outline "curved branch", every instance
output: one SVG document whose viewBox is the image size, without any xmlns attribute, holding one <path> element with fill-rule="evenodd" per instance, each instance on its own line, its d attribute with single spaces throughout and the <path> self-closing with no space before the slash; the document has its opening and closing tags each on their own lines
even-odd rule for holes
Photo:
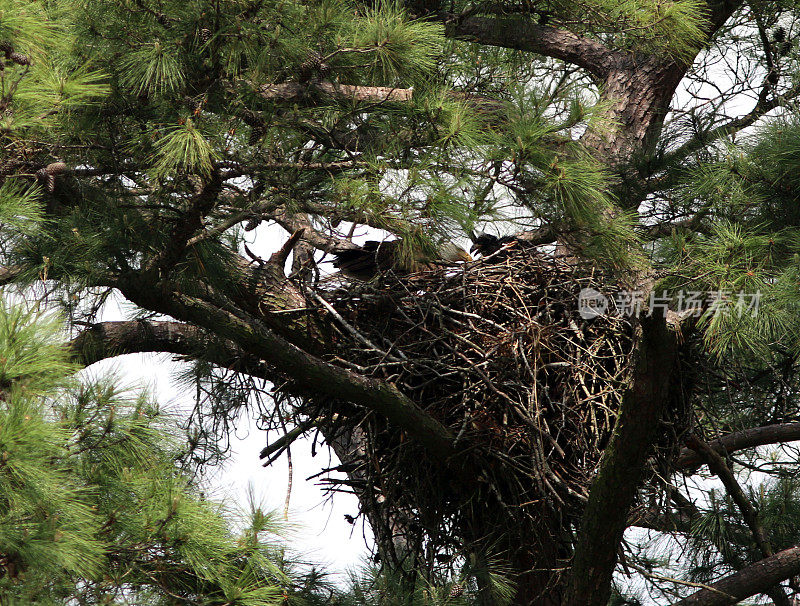
<svg viewBox="0 0 800 606">
<path fill-rule="evenodd" d="M 723 457 L 717 453 L 706 443 L 693 436 L 689 436 L 686 443 L 703 458 L 712 472 L 721 480 L 729 496 L 733 499 L 752 534 L 753 538 L 763 557 L 771 557 L 774 553 L 768 535 L 759 518 L 758 512 L 744 493 Z M 766 591 L 772 598 L 776 606 L 789 606 L 789 599 L 781 586 L 777 584 Z"/>
<path fill-rule="evenodd" d="M 199 312 L 205 314 L 219 332 L 223 331 L 222 323 L 235 324 L 226 331 L 241 337 L 243 332 L 248 333 L 247 341 L 257 349 L 271 352 L 263 356 L 248 355 L 230 342 L 215 343 L 209 348 L 211 338 L 196 326 L 179 322 L 141 320 L 98 323 L 90 327 L 70 342 L 68 347 L 74 359 L 87 366 L 100 360 L 129 353 L 166 352 L 195 357 L 203 356 L 219 366 L 231 368 L 235 365 L 237 370 L 269 379 L 276 377 L 276 369 L 295 378 L 291 391 L 300 392 L 302 385 L 313 386 L 315 393 L 323 393 L 364 406 L 378 412 L 416 438 L 435 455 L 450 460 L 456 453 L 449 430 L 392 387 L 375 380 L 367 379 L 313 357 L 264 328 L 246 325 L 234 316 L 185 295 L 175 294 L 179 300 L 171 306 L 175 309 L 182 309 L 192 315 Z M 271 358 L 279 363 L 267 366 L 261 360 Z M 256 341 L 262 337 L 267 343 Z"/>
<path fill-rule="evenodd" d="M 705 460 L 711 472 L 715 474 L 722 482 L 727 492 L 739 509 L 741 514 L 752 534 L 756 544 L 764 557 L 773 556 L 773 551 L 765 529 L 761 523 L 757 512 L 737 481 L 727 464 L 724 458 L 706 443 L 693 436 L 689 436 L 687 442 L 692 449 Z"/>
<path fill-rule="evenodd" d="M 454 437 L 448 429 L 393 386 L 375 379 L 361 376 L 325 361 L 304 351 L 279 335 L 254 318 L 245 319 L 201 300 L 178 292 L 166 292 L 146 284 L 130 281 L 117 285 L 127 298 L 140 306 L 202 326 L 223 338 L 235 342 L 246 352 L 262 360 L 295 381 L 295 387 L 299 390 L 305 389 L 317 396 L 323 395 L 362 406 L 379 414 L 414 438 L 433 455 L 453 466 L 457 453 L 454 444 Z"/>
<path fill-rule="evenodd" d="M 569 31 L 536 24 L 528 20 L 498 17 L 492 18 L 473 16 L 463 18 L 456 15 L 448 15 L 446 22 L 446 36 L 453 38 L 488 45 L 533 52 L 567 62 L 578 66 L 603 79 L 615 65 L 622 55 L 597 41 L 582 37 Z"/>
<path fill-rule="evenodd" d="M 172 321 L 132 320 L 134 321 L 114 321 L 102 322 L 91 325 L 68 344 L 68 349 L 73 359 L 83 365 L 88 366 L 104 359 L 131 353 L 160 352 L 188 355 L 199 345 L 201 331 L 194 326 Z"/>
<path fill-rule="evenodd" d="M 794 547 L 779 552 L 772 556 L 761 560 L 711 585 L 707 589 L 703 589 L 673 604 L 673 606 L 726 606 L 735 604 L 749 597 L 769 591 L 773 586 L 800 573 L 800 547 Z"/>
<path fill-rule="evenodd" d="M 232 369 L 267 380 L 275 374 L 260 360 L 243 352 L 233 343 L 219 341 L 194 325 L 171 321 L 133 320 L 129 321 L 110 321 L 93 324 L 68 343 L 68 350 L 71 358 L 82 365 L 87 366 L 112 357 L 135 353 L 169 353 L 188 357 L 205 359 L 220 367 Z"/>
<path fill-rule="evenodd" d="M 800 440 L 800 422 L 793 423 L 777 424 L 749 429 L 729 434 L 707 443 L 715 452 L 722 455 L 750 448 L 766 445 Z M 692 469 L 704 463 L 701 458 L 693 449 L 683 447 L 673 467 L 676 471 Z"/>
</svg>

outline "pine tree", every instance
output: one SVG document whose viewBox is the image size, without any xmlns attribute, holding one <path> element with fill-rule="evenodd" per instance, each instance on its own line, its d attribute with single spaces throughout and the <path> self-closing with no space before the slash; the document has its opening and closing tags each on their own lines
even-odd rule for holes
<svg viewBox="0 0 800 606">
<path fill-rule="evenodd" d="M 789 444 L 800 436 L 797 421 L 800 241 L 798 226 L 797 9 L 794 3 L 727 0 L 540 2 L 265 0 L 0 1 L 0 210 L 3 268 L 0 278 L 27 297 L 60 304 L 79 333 L 69 347 L 77 365 L 136 351 L 165 351 L 193 362 L 188 372 L 200 395 L 191 450 L 200 459 L 221 454 L 226 428 L 244 406 L 257 402 L 261 423 L 284 433 L 264 453 L 276 458 L 296 437 L 316 429 L 337 455 L 374 531 L 381 563 L 413 596 L 455 582 L 459 563 L 503 560 L 516 585 L 515 604 L 601 604 L 628 601 L 624 579 L 635 576 L 660 603 L 724 604 L 762 594 L 783 605 L 797 592 L 797 466 Z M 447 270 L 333 287 L 322 264 L 367 227 L 402 239 L 404 255 L 433 255 L 443 241 L 473 236 L 478 228 L 516 237 L 498 256 L 461 269 L 460 295 L 447 300 Z M 636 292 L 644 311 L 626 320 L 581 318 L 573 308 L 581 285 L 605 293 Z M 99 557 L 69 558 L 99 548 L 64 531 L 64 549 L 52 550 L 47 582 L 102 569 Z M 246 245 L 271 224 L 286 230 L 286 245 L 263 260 Z M 115 292 L 139 309 L 136 321 L 98 322 L 98 312 Z M 189 570 L 170 591 L 206 591 L 224 578 L 207 579 Z M 162 555 L 187 564 L 219 556 L 224 545 L 198 545 L 198 551 Z M 100 423 L 134 431 L 136 416 L 113 416 L 100 391 L 83 399 L 105 401 Z M 636 526 L 675 540 L 667 555 L 649 548 Z M 161 502 L 168 520 L 182 511 L 183 498 Z M 491 585 L 485 573 L 474 580 L 476 595 Z M 101 515 L 76 506 L 71 518 Z M 46 483 L 70 479 L 58 468 Z M 501 314 L 529 319 L 513 327 Z"/>
<path fill-rule="evenodd" d="M 152 604 L 198 603 L 211 604 L 277 604 L 294 592 L 294 581 L 283 566 L 276 521 L 254 506 L 239 536 L 233 530 L 233 516 L 219 503 L 206 499 L 179 438 L 174 421 L 144 394 L 120 392 L 110 377 L 89 382 L 76 379 L 59 318 L 4 304 L 0 310 L 0 383 L 3 387 L 0 426 L 2 502 L 0 506 L 0 550 L 2 567 L 0 601 L 5 604 L 100 604 L 123 603 Z"/>
</svg>

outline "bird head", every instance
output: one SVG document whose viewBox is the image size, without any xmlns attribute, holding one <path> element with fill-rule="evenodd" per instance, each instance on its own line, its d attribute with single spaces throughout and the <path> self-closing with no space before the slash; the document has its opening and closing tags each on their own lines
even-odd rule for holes
<svg viewBox="0 0 800 606">
<path fill-rule="evenodd" d="M 484 256 L 496 251 L 502 246 L 498 237 L 487 233 L 481 233 L 474 239 L 473 244 L 470 250 L 471 253 L 479 253 Z"/>
<path fill-rule="evenodd" d="M 438 253 L 442 261 L 454 263 L 455 262 L 470 262 L 474 260 L 469 253 L 461 247 L 449 242 L 445 243 L 438 248 Z"/>
</svg>

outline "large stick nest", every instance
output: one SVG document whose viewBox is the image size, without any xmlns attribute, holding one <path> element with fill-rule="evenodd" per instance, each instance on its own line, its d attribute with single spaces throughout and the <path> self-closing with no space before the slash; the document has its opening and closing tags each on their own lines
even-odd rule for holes
<svg viewBox="0 0 800 606">
<path fill-rule="evenodd" d="M 489 530 L 486 540 L 497 543 L 504 533 L 541 533 L 542 514 L 575 520 L 582 509 L 600 457 L 613 428 L 632 366 L 633 330 L 630 320 L 615 313 L 613 298 L 608 314 L 592 319 L 582 319 L 577 306 L 581 289 L 608 290 L 604 276 L 519 242 L 515 247 L 461 268 L 429 271 L 399 278 L 388 273 L 372 283 L 335 285 L 319 292 L 328 302 L 338 350 L 337 362 L 392 383 L 452 431 L 460 448 L 487 458 L 486 473 L 470 486 L 434 472 L 437 468 L 409 438 L 368 413 L 348 417 L 344 424 L 369 440 L 357 469 L 350 468 L 350 484 L 362 497 L 375 495 L 374 507 L 389 508 L 389 535 L 405 528 L 404 549 L 435 545 L 434 550 L 447 547 L 447 541 L 473 541 L 468 535 Z"/>
</svg>

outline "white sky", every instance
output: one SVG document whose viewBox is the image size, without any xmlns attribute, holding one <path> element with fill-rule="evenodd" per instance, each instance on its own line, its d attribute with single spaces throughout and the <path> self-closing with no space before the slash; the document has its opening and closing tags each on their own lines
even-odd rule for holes
<svg viewBox="0 0 800 606">
<path fill-rule="evenodd" d="M 290 522 L 287 535 L 289 546 L 312 564 L 319 565 L 339 580 L 344 580 L 347 571 L 358 567 L 368 553 L 360 521 L 353 526 L 345 521 L 344 514 L 356 515 L 358 511 L 357 499 L 351 495 L 337 494 L 335 500 L 327 500 L 318 480 L 306 481 L 308 477 L 330 465 L 328 449 L 318 445 L 316 458 L 311 457 L 310 440 L 299 440 L 292 449 L 293 465 L 293 486 L 290 504 Z M 266 433 L 253 428 L 246 418 L 232 437 L 232 453 L 229 461 L 210 475 L 213 498 L 224 501 L 232 509 L 247 509 L 250 489 L 264 509 L 274 509 L 283 512 L 288 476 L 285 456 L 269 468 L 262 468 L 257 454 L 266 444 Z M 174 380 L 174 375 L 181 365 L 165 354 L 130 354 L 96 364 L 85 371 L 93 375 L 111 371 L 119 376 L 123 385 L 135 388 L 147 387 L 166 408 L 184 417 L 193 405 L 193 394 L 189 393 Z"/>
</svg>

